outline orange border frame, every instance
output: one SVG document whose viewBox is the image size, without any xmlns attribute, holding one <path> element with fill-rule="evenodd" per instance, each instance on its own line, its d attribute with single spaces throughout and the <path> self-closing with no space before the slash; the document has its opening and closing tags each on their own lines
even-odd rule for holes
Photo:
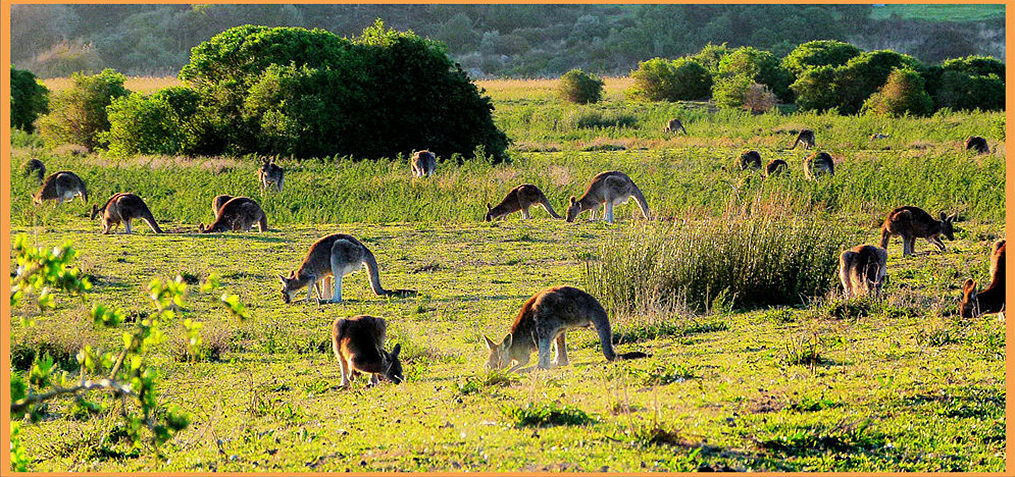
<svg viewBox="0 0 1015 477">
<path fill-rule="evenodd" d="M 0 198 L 0 245 L 4 251 L 0 256 L 0 269 L 10 270 L 11 228 L 10 196 L 11 192 L 10 101 L 10 67 L 2 67 L 0 71 L 0 100 L 5 107 L 0 107 Z M 327 4 L 348 3 L 371 4 L 412 4 L 431 3 L 454 4 L 611 4 L 620 3 L 643 4 L 693 4 L 714 2 L 686 0 L 596 1 L 559 0 L 542 2 L 530 0 L 446 0 L 438 2 L 426 2 L 409 0 L 365 1 L 358 2 L 343 0 L 334 1 L 306 0 L 291 2 L 279 0 L 248 1 L 238 0 L 215 0 L 210 3 L 229 4 L 271 3 L 280 4 Z M 1006 392 L 1005 415 L 1005 471 L 1000 473 L 974 473 L 983 476 L 1015 475 L 1015 448 L 1011 444 L 1015 429 L 1015 400 L 1011 399 L 1015 387 L 1007 378 L 1015 375 L 1015 361 L 1012 357 L 1015 347 L 1012 343 L 1015 330 L 1015 322 L 1007 320 L 1005 330 L 1005 384 Z M 11 65 L 11 6 L 15 4 L 190 4 L 196 2 L 179 0 L 0 0 L 0 64 Z M 0 366 L 0 475 L 30 475 L 62 477 L 67 473 L 12 473 L 9 453 L 10 431 L 9 397 L 10 371 L 9 366 Z M 106 473 L 86 472 L 79 475 L 125 475 L 170 476 L 220 475 L 259 477 L 265 475 L 378 475 L 381 473 L 337 473 L 241 472 L 237 473 L 181 472 Z M 0 357 L 4 364 L 10 361 L 10 301 L 0 300 Z M 1006 68 L 1006 138 L 1011 137 L 1013 116 L 1015 116 L 1015 87 L 1011 87 L 1011 70 Z M 1015 184 L 1007 180 L 1007 172 L 1013 164 L 1006 159 L 1006 182 L 1005 186 L 1006 206 L 1005 235 L 1012 235 L 1015 225 L 1008 221 L 1015 196 Z M 1008 1 L 933 0 L 911 1 L 887 0 L 878 3 L 905 4 L 1003 4 L 1008 6 Z M 728 0 L 714 3 L 741 4 L 770 4 L 775 3 L 798 4 L 833 3 L 803 0 L 763 1 Z M 469 475 L 527 476 L 534 475 L 553 475 L 548 472 L 474 472 Z M 1006 10 L 1005 65 L 1013 56 L 1006 39 L 1015 22 Z M 420 472 L 415 475 L 437 476 L 453 474 L 450 472 Z M 879 472 L 865 475 L 912 475 L 899 472 Z M 761 476 L 786 475 L 778 472 L 758 472 Z M 1009 266 L 1006 271 L 1009 282 L 1015 273 Z M 831 472 L 824 475 L 855 475 L 843 472 Z M 655 473 L 659 475 L 686 475 L 683 473 Z M 580 473 L 577 475 L 606 475 L 599 473 Z M 968 475 L 973 473 L 949 473 L 942 473 Z M 1007 298 L 1013 295 L 1009 288 Z M 854 3 L 846 1 L 834 3 Z"/>
</svg>

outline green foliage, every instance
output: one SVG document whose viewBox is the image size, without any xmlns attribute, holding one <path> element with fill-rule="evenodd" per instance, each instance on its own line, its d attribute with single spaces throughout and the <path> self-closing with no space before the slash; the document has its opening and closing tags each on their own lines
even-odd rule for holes
<svg viewBox="0 0 1015 477">
<path fill-rule="evenodd" d="M 778 58 L 770 52 L 761 50 L 751 47 L 740 47 L 723 56 L 718 66 L 718 77 L 725 78 L 740 76 L 745 77 L 753 83 L 759 83 L 767 86 L 783 101 L 787 102 L 792 100 L 792 92 L 788 89 L 791 81 L 789 72 L 780 64 Z M 717 84 L 723 80 L 717 80 Z"/>
<path fill-rule="evenodd" d="M 1005 82 L 1003 78 L 994 74 L 984 75 L 973 75 L 963 71 L 947 70 L 942 73 L 934 95 L 936 108 L 948 108 L 952 110 L 969 110 L 978 109 L 983 110 L 1002 111 L 1005 107 Z"/>
<path fill-rule="evenodd" d="M 719 72 L 719 65 L 723 57 L 729 54 L 731 50 L 725 42 L 719 45 L 708 43 L 696 54 L 687 57 L 696 62 L 705 68 L 711 76 L 716 76 Z"/>
<path fill-rule="evenodd" d="M 965 57 L 948 59 L 942 63 L 942 68 L 946 71 L 953 71 L 965 73 L 971 76 L 985 76 L 994 75 L 1001 79 L 1005 78 L 1005 64 L 996 58 L 985 56 L 972 55 Z"/>
<path fill-rule="evenodd" d="M 11 118 L 11 126 L 29 133 L 34 131 L 34 122 L 39 116 L 48 112 L 49 92 L 47 88 L 36 80 L 35 75 L 28 71 L 15 69 L 12 65 L 10 69 L 11 79 L 11 102 L 10 106 Z"/>
<path fill-rule="evenodd" d="M 692 59 L 684 58 L 671 61 L 661 58 L 654 58 L 639 63 L 638 69 L 632 71 L 630 75 L 634 79 L 635 85 L 632 92 L 635 96 L 651 101 L 663 101 L 696 100 L 706 98 L 712 81 L 711 76 L 705 68 Z"/>
<path fill-rule="evenodd" d="M 797 95 L 797 105 L 803 110 L 829 110 L 833 108 L 842 114 L 857 114 L 866 100 L 887 82 L 889 75 L 896 69 L 922 70 L 923 66 L 913 57 L 887 50 L 879 50 L 863 53 L 848 60 L 845 65 L 836 67 L 822 66 L 805 70 L 790 87 Z"/>
<path fill-rule="evenodd" d="M 821 66 L 827 66 L 836 67 L 845 65 L 849 60 L 861 54 L 862 50 L 851 44 L 833 40 L 816 40 L 801 44 L 792 50 L 782 61 L 782 66 L 795 77 L 799 77 L 804 71 Z"/>
<path fill-rule="evenodd" d="M 53 94 L 49 114 L 39 119 L 39 126 L 43 135 L 56 142 L 75 144 L 94 150 L 105 143 L 100 136 L 102 132 L 108 131 L 110 126 L 106 108 L 113 100 L 125 96 L 129 93 L 124 87 L 125 76 L 107 68 L 100 73 L 91 76 L 75 73 L 72 77 L 73 87 Z"/>
<path fill-rule="evenodd" d="M 918 72 L 910 69 L 899 69 L 891 73 L 885 85 L 865 102 L 863 110 L 867 112 L 895 117 L 909 114 L 911 115 L 926 116 L 933 112 L 934 102 L 924 88 L 925 82 Z"/>
<path fill-rule="evenodd" d="M 718 107 L 722 109 L 739 109 L 744 106 L 746 96 L 752 84 L 755 84 L 752 79 L 745 75 L 734 75 L 720 78 L 713 84 L 712 93 L 713 100 Z"/>
<path fill-rule="evenodd" d="M 539 427 L 565 425 L 570 426 L 580 426 L 593 423 L 597 420 L 578 408 L 553 402 L 545 403 L 530 403 L 525 406 L 512 406 L 504 409 L 505 415 L 519 427 Z"/>
<path fill-rule="evenodd" d="M 598 76 L 584 72 L 580 69 L 573 69 L 561 77 L 558 82 L 557 89 L 560 96 L 566 101 L 581 104 L 598 103 L 602 97 L 602 93 L 604 82 Z"/>
<path fill-rule="evenodd" d="M 108 145 L 109 152 L 115 156 L 124 157 L 137 154 L 161 154 L 170 155 L 195 153 L 207 134 L 207 126 L 199 115 L 199 97 L 194 90 L 184 87 L 169 87 L 150 95 L 135 93 L 114 100 L 107 108 L 110 125 L 110 130 L 100 134 L 100 139 Z"/>
<path fill-rule="evenodd" d="M 481 145 L 499 161 L 504 159 L 508 138 L 496 128 L 491 119 L 492 103 L 473 86 L 465 72 L 450 59 L 441 45 L 410 33 L 387 30 L 379 20 L 353 41 L 321 30 L 248 26 L 232 28 L 195 47 L 190 61 L 179 74 L 200 94 L 209 116 L 222 121 L 216 125 L 218 136 L 226 139 L 219 147 L 241 153 L 283 154 L 307 157 L 339 155 L 374 158 L 396 155 L 425 147 L 439 155 L 466 154 Z"/>
<path fill-rule="evenodd" d="M 820 66 L 815 68 L 804 70 L 790 87 L 796 93 L 796 105 L 803 111 L 828 111 L 839 107 L 841 103 L 837 90 L 837 83 L 838 71 L 832 66 Z"/>
</svg>

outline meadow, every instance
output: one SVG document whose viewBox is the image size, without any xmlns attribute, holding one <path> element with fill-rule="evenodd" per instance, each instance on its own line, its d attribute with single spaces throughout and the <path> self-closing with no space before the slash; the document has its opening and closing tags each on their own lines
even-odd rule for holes
<svg viewBox="0 0 1015 477">
<path fill-rule="evenodd" d="M 12 157 L 12 232 L 46 248 L 71 241 L 80 254 L 77 263 L 96 286 L 84 300 L 61 296 L 55 310 L 41 315 L 27 304 L 12 311 L 12 368 L 23 374 L 38 354 L 47 353 L 74 376 L 76 352 L 83 344 L 110 351 L 120 346 L 120 330 L 98 330 L 85 315 L 92 302 L 115 304 L 134 322 L 152 312 L 143 288 L 153 278 L 183 277 L 190 283 L 215 273 L 247 306 L 251 317 L 241 322 L 202 302 L 193 302 L 167 330 L 167 341 L 148 355 L 162 376 L 159 399 L 191 412 L 192 424 L 161 448 L 163 456 L 125 443 L 112 410 L 81 420 L 66 400 L 49 405 L 42 420 L 21 428 L 34 471 L 394 471 L 696 471 L 1000 471 L 1004 469 L 1004 323 L 992 315 L 964 320 L 956 314 L 961 282 L 968 277 L 987 282 L 990 244 L 1005 235 L 1003 114 L 943 112 L 930 118 L 883 119 L 788 112 L 759 115 L 713 111 L 705 104 L 637 103 L 624 97 L 625 82 L 608 79 L 605 103 L 572 107 L 554 99 L 551 82 L 498 81 L 481 84 L 494 99 L 496 123 L 514 140 L 509 164 L 441 157 L 435 177 L 413 180 L 405 157 L 373 162 L 339 158 L 279 162 L 287 171 L 283 193 L 260 192 L 256 180 L 256 157 L 80 157 L 21 136 Z M 801 252 L 819 291 L 773 304 L 710 289 L 703 307 L 691 302 L 692 294 L 624 307 L 625 286 L 662 277 L 669 255 L 722 245 L 725 237 L 748 238 L 740 247 Z M 499 341 L 526 299 L 543 288 L 567 283 L 600 295 L 611 315 L 618 352 L 646 351 L 651 358 L 607 363 L 592 329 L 569 332 L 570 366 L 514 375 L 487 371 L 483 335 Z M 921 240 L 914 256 L 902 257 L 898 238 L 889 247 L 888 280 L 883 301 L 844 300 L 828 265 L 838 249 L 878 241 L 878 226 L 890 209 L 906 204 L 960 215 L 959 232 L 943 254 Z M 370 293 L 363 272 L 345 279 L 343 304 L 282 303 L 277 276 L 295 268 L 315 238 L 337 232 L 353 234 L 376 254 L 384 287 L 417 289 L 414 298 L 381 298 Z M 633 202 L 619 207 L 617 224 L 554 221 L 538 208 L 532 218 L 482 222 L 486 202 L 497 203 L 510 188 L 525 181 L 542 187 L 559 214 L 597 172 L 625 170 L 645 193 L 655 220 L 642 221 Z M 91 203 L 102 203 L 111 193 L 128 189 L 144 197 L 167 234 L 157 236 L 138 223 L 134 235 L 101 235 L 82 201 L 32 206 L 29 196 L 38 186 L 20 173 L 28 158 L 41 158 L 50 170 L 73 169 L 88 183 Z M 334 318 L 368 313 L 389 320 L 388 344 L 401 343 L 407 382 L 367 388 L 362 376 L 344 391 L 327 333 Z M 212 221 L 211 198 L 219 193 L 246 194 L 263 204 L 271 231 L 201 235 L 196 224 Z M 805 150 L 787 150 L 797 129 L 815 129 L 818 147 L 836 158 L 836 176 L 808 182 L 800 169 Z M 790 163 L 789 175 L 771 178 L 732 167 L 735 156 L 749 148 Z M 190 361 L 183 338 L 183 316 L 203 322 L 205 357 Z M 987 137 L 995 151 L 978 157 L 961 150 L 961 140 L 972 134 Z M 690 135 L 669 136 L 661 131 L 668 117 L 682 117 Z M 755 219 L 774 226 L 749 229 Z M 888 139 L 870 141 L 874 132 L 889 134 Z"/>
</svg>

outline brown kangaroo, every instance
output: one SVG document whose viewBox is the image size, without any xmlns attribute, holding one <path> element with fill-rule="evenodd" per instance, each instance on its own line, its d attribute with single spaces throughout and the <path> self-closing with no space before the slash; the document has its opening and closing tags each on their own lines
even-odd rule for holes
<svg viewBox="0 0 1015 477">
<path fill-rule="evenodd" d="M 674 119 L 669 120 L 664 128 L 664 132 L 671 133 L 675 133 L 679 131 L 683 132 L 686 136 L 688 134 L 686 130 L 679 119 Z"/>
<path fill-rule="evenodd" d="M 775 175 L 780 174 L 788 170 L 788 163 L 781 159 L 774 159 L 768 163 L 765 169 L 766 178 Z"/>
<path fill-rule="evenodd" d="M 331 328 L 331 335 L 333 352 L 340 365 L 342 376 L 342 387 L 349 387 L 353 377 L 360 373 L 371 374 L 370 385 L 377 385 L 380 376 L 396 384 L 401 383 L 404 379 L 402 367 L 398 357 L 401 347 L 397 343 L 390 353 L 384 351 L 386 336 L 386 323 L 384 319 L 366 315 L 359 315 L 346 319 L 339 318 L 334 321 Z"/>
<path fill-rule="evenodd" d="M 211 225 L 205 226 L 202 222 L 199 226 L 200 233 L 220 233 L 230 231 L 246 231 L 256 226 L 260 232 L 266 232 L 268 228 L 266 215 L 257 202 L 245 197 L 234 197 L 225 202 L 217 211 L 216 219 Z"/>
<path fill-rule="evenodd" d="M 647 357 L 647 353 L 639 352 L 616 354 L 612 344 L 612 332 L 607 313 L 600 303 L 588 293 L 573 287 L 561 286 L 548 288 L 537 293 L 526 302 L 517 316 L 509 334 L 498 344 L 484 336 L 489 353 L 487 366 L 491 369 L 502 369 L 517 370 L 529 362 L 532 351 L 538 351 L 538 368 L 547 369 L 551 366 L 551 344 L 557 348 L 553 363 L 559 367 L 568 364 L 565 339 L 565 332 L 570 329 L 592 326 L 596 329 L 604 355 L 608 361 Z"/>
<path fill-rule="evenodd" d="M 109 234 L 123 222 L 126 234 L 132 234 L 131 220 L 140 219 L 147 223 L 154 233 L 163 233 L 143 199 L 133 193 L 118 193 L 109 198 L 102 208 L 92 205 L 91 220 L 102 213 L 103 234 Z"/>
<path fill-rule="evenodd" d="M 605 205 L 604 217 L 607 222 L 613 223 L 614 217 L 613 210 L 615 205 L 625 203 L 633 197 L 641 209 L 644 218 L 649 219 L 650 213 L 645 199 L 641 191 L 627 175 L 618 171 L 608 171 L 595 175 L 582 197 L 576 200 L 574 196 L 570 196 L 570 204 L 566 212 L 566 222 L 573 222 L 580 213 L 587 210 L 593 210 L 591 214 L 594 218 L 596 210 Z"/>
<path fill-rule="evenodd" d="M 531 184 L 522 184 L 512 189 L 507 195 L 496 207 L 492 207 L 488 202 L 487 207 L 488 211 L 485 216 L 485 221 L 490 221 L 496 219 L 502 218 L 509 214 L 520 211 L 525 219 L 530 219 L 529 208 L 534 205 L 540 205 L 554 218 L 558 219 L 562 218 L 553 209 L 545 194 L 536 186 Z"/>
<path fill-rule="evenodd" d="M 262 164 L 258 171 L 258 176 L 262 190 L 268 187 L 274 187 L 276 191 L 281 192 L 283 188 L 284 176 L 284 169 L 275 164 L 275 158 L 268 159 L 262 159 Z"/>
<path fill-rule="evenodd" d="M 818 176 L 826 174 L 831 176 L 835 174 L 834 166 L 834 162 L 831 156 L 825 152 L 817 152 L 805 158 L 803 163 L 805 176 L 808 179 L 816 179 Z"/>
<path fill-rule="evenodd" d="M 752 150 L 746 151 L 741 154 L 738 160 L 738 165 L 740 170 L 755 169 L 761 169 L 761 156 L 757 151 Z"/>
<path fill-rule="evenodd" d="M 1000 313 L 1002 318 L 1005 310 L 1005 258 L 1006 240 L 1001 239 L 994 244 L 991 259 L 991 280 L 986 289 L 976 292 L 977 283 L 973 280 L 968 278 L 963 285 L 963 295 L 960 305 L 960 316 L 964 318 L 973 318 L 983 314 Z"/>
<path fill-rule="evenodd" d="M 989 146 L 987 142 L 984 138 L 977 136 L 971 136 L 965 140 L 964 145 L 966 150 L 972 150 L 979 154 L 989 153 L 990 151 Z"/>
<path fill-rule="evenodd" d="M 84 182 L 74 173 L 70 171 L 59 171 L 47 177 L 38 193 L 34 196 L 33 200 L 35 204 L 39 204 L 44 200 L 56 200 L 60 203 L 71 200 L 78 195 L 82 196 L 83 200 L 87 203 L 87 191 Z"/>
<path fill-rule="evenodd" d="M 954 240 L 954 231 L 953 222 L 956 217 L 955 213 L 947 217 L 942 211 L 940 220 L 936 220 L 928 213 L 916 206 L 904 206 L 895 209 L 889 213 L 882 226 L 880 247 L 887 249 L 891 236 L 901 236 L 903 241 L 903 256 L 908 256 L 914 252 L 916 238 L 923 238 L 935 245 L 943 252 L 946 248 L 939 238 L 942 234 L 950 240 Z"/>
<path fill-rule="evenodd" d="M 426 177 L 430 176 L 435 172 L 436 164 L 436 155 L 427 150 L 423 150 L 414 153 L 411 159 L 411 166 L 414 177 Z"/>
<path fill-rule="evenodd" d="M 336 303 L 342 302 L 342 277 L 359 270 L 366 265 L 370 287 L 375 294 L 383 296 L 406 296 L 414 294 L 414 290 L 385 290 L 380 283 L 378 265 L 373 253 L 356 239 L 347 234 L 333 234 L 321 238 L 312 245 L 300 267 L 290 273 L 289 277 L 279 275 L 278 277 L 282 284 L 282 298 L 284 303 L 289 304 L 301 288 L 308 287 L 307 300 L 309 304 L 313 291 L 317 291 L 319 301 L 321 297 L 320 285 L 327 287 L 324 279 L 331 278 L 334 284 L 333 297 L 327 302 Z"/>
<path fill-rule="evenodd" d="M 887 254 L 886 249 L 869 245 L 861 245 L 845 251 L 840 256 L 840 269 L 839 274 L 846 298 L 872 294 L 876 297 L 880 296 L 886 274 Z"/>
<path fill-rule="evenodd" d="M 233 198 L 233 196 L 222 194 L 214 197 L 212 202 L 213 212 L 214 215 L 217 216 L 219 211 L 224 204 Z"/>
<path fill-rule="evenodd" d="M 805 148 L 809 149 L 815 146 L 815 135 L 813 130 L 807 129 L 802 129 L 798 134 L 791 148 L 789 149 L 794 149 L 798 144 L 802 144 Z"/>
</svg>

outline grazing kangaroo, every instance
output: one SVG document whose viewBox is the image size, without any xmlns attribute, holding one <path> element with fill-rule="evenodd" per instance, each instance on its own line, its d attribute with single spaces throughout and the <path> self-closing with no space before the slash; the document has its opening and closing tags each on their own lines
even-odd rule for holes
<svg viewBox="0 0 1015 477">
<path fill-rule="evenodd" d="M 91 220 L 102 213 L 103 234 L 109 234 L 123 222 L 126 234 L 132 234 L 132 227 L 131 223 L 133 219 L 140 219 L 147 223 L 154 233 L 163 233 L 143 199 L 133 193 L 118 193 L 109 198 L 102 208 L 92 205 Z"/>
<path fill-rule="evenodd" d="M 788 163 L 781 159 L 774 159 L 768 163 L 765 169 L 766 178 L 767 177 L 783 173 L 784 171 L 788 170 Z"/>
<path fill-rule="evenodd" d="M 803 164 L 805 177 L 808 179 L 816 179 L 818 176 L 826 174 L 834 177 L 834 162 L 831 156 L 825 152 L 817 152 L 804 159 Z"/>
<path fill-rule="evenodd" d="M 552 364 L 563 366 L 569 363 L 566 350 L 565 333 L 568 329 L 594 326 L 599 336 L 603 352 L 608 361 L 647 357 L 647 353 L 639 352 L 616 354 L 612 344 L 612 333 L 607 313 L 596 299 L 584 291 L 568 286 L 559 286 L 542 290 L 526 301 L 512 325 L 511 330 L 499 344 L 484 336 L 489 353 L 487 366 L 491 369 L 502 369 L 517 370 L 528 363 L 533 351 L 538 351 L 538 368 L 547 370 L 551 365 L 551 343 L 555 344 L 556 352 Z"/>
<path fill-rule="evenodd" d="M 331 277 L 334 284 L 333 297 L 326 302 L 337 303 L 342 302 L 342 277 L 359 270 L 362 266 L 366 265 L 370 287 L 375 294 L 383 296 L 406 296 L 416 293 L 412 290 L 384 290 L 380 283 L 378 265 L 374 256 L 361 242 L 349 235 L 343 234 L 334 234 L 323 237 L 312 244 L 302 264 L 287 277 L 280 275 L 278 277 L 282 284 L 282 298 L 284 303 L 289 304 L 301 288 L 308 287 L 307 304 L 310 300 L 312 292 L 316 290 L 319 302 L 322 297 L 321 289 L 317 286 L 326 278 Z"/>
<path fill-rule="evenodd" d="M 284 169 L 275 164 L 275 158 L 263 158 L 261 167 L 258 170 L 258 176 L 262 190 L 268 187 L 274 187 L 276 191 L 281 192 L 283 188 L 284 178 Z"/>
<path fill-rule="evenodd" d="M 56 200 L 60 203 L 71 200 L 78 195 L 82 196 L 83 200 L 87 203 L 87 191 L 84 182 L 75 173 L 68 171 L 59 171 L 46 178 L 40 190 L 33 198 L 34 204 L 40 204 L 44 200 Z"/>
<path fill-rule="evenodd" d="M 991 259 L 991 280 L 986 289 L 980 292 L 976 291 L 977 284 L 973 279 L 967 279 L 963 286 L 963 297 L 960 303 L 960 316 L 964 318 L 973 318 L 983 314 L 1000 313 L 1002 318 L 1005 310 L 1005 256 L 1006 240 L 1001 239 L 994 244 Z"/>
<path fill-rule="evenodd" d="M 430 176 L 434 173 L 436 166 L 436 156 L 431 152 L 427 150 L 423 150 L 414 153 L 411 159 L 411 166 L 414 177 L 423 177 Z"/>
<path fill-rule="evenodd" d="M 678 131 L 682 131 L 686 135 L 688 134 L 686 130 L 683 126 L 680 120 L 675 118 L 669 120 L 664 128 L 664 132 L 671 133 L 675 133 Z"/>
<path fill-rule="evenodd" d="M 525 219 L 530 219 L 529 208 L 534 205 L 540 205 L 554 218 L 558 219 L 562 218 L 553 209 L 544 193 L 537 186 L 530 184 L 522 184 L 512 189 L 507 195 L 496 207 L 492 207 L 488 202 L 487 207 L 488 211 L 485 216 L 485 221 L 490 221 L 496 219 L 502 218 L 509 214 L 520 211 Z"/>
<path fill-rule="evenodd" d="M 755 169 L 761 169 L 761 156 L 757 151 L 752 150 L 746 151 L 741 154 L 738 160 L 738 165 L 740 170 Z"/>
<path fill-rule="evenodd" d="M 914 252 L 916 238 L 922 238 L 935 245 L 943 252 L 946 248 L 939 238 L 942 234 L 950 240 L 954 240 L 954 231 L 953 222 L 956 217 L 955 213 L 947 217 L 942 211 L 940 220 L 936 220 L 928 213 L 916 206 L 904 206 L 895 209 L 889 213 L 882 226 L 880 247 L 887 250 L 891 236 L 901 236 L 903 243 L 903 256 L 908 256 Z"/>
<path fill-rule="evenodd" d="M 224 204 L 233 198 L 233 196 L 223 194 L 217 196 L 213 198 L 212 205 L 213 209 L 213 213 L 216 217 L 218 214 L 218 212 Z"/>
<path fill-rule="evenodd" d="M 234 197 L 223 203 L 216 213 L 216 219 L 211 225 L 205 226 L 202 222 L 199 226 L 200 233 L 220 233 L 230 231 L 248 231 L 256 225 L 259 232 L 266 232 L 268 228 L 266 215 L 257 202 L 245 197 Z"/>
<path fill-rule="evenodd" d="M 370 374 L 370 385 L 376 385 L 382 377 L 396 384 L 401 383 L 404 379 L 402 367 L 398 357 L 401 347 L 397 343 L 390 353 L 384 351 L 386 336 L 386 323 L 384 319 L 366 315 L 359 315 L 346 319 L 339 318 L 334 321 L 331 328 L 331 336 L 333 352 L 339 363 L 342 376 L 342 387 L 349 387 L 353 377 L 360 373 Z"/>
<path fill-rule="evenodd" d="M 990 153 L 990 150 L 987 142 L 984 138 L 977 136 L 971 136 L 965 140 L 964 146 L 966 150 L 974 150 L 978 154 Z"/>
<path fill-rule="evenodd" d="M 794 149 L 798 144 L 802 144 L 805 148 L 809 149 L 815 146 L 815 135 L 813 130 L 807 129 L 802 129 L 798 134 L 791 148 L 789 149 Z"/>
<path fill-rule="evenodd" d="M 649 219 L 650 213 L 645 199 L 641 191 L 627 175 L 618 171 L 609 171 L 598 174 L 593 178 L 583 196 L 576 200 L 575 196 L 570 196 L 570 204 L 566 212 L 566 222 L 573 222 L 580 213 L 592 209 L 592 219 L 595 219 L 595 211 L 605 204 L 604 218 L 609 223 L 613 223 L 614 219 L 613 209 L 615 205 L 625 203 L 633 197 L 641 209 L 644 218 Z"/>
<path fill-rule="evenodd" d="M 41 185 L 46 172 L 46 166 L 38 159 L 31 159 L 25 164 L 24 171 L 24 177 L 27 178 L 34 173 L 36 177 L 36 181 Z"/>
<path fill-rule="evenodd" d="M 840 256 L 840 269 L 839 274 L 846 298 L 856 297 L 873 293 L 876 298 L 880 296 L 886 274 L 887 254 L 886 249 L 869 245 L 861 245 L 845 251 Z"/>
</svg>

